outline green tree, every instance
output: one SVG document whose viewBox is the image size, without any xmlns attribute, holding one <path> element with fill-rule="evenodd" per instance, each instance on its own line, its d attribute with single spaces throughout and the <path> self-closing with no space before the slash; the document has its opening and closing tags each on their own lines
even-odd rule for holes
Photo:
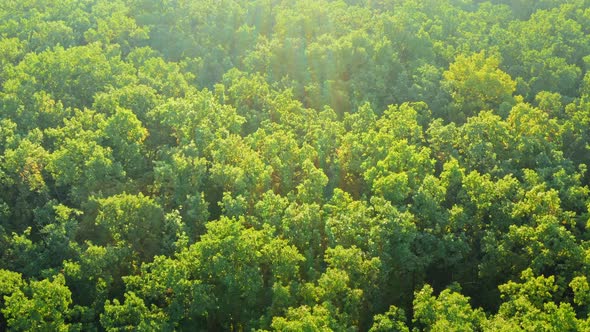
<svg viewBox="0 0 590 332">
<path fill-rule="evenodd" d="M 70 326 L 66 321 L 70 310 L 71 301 L 71 292 L 65 284 L 64 276 L 60 274 L 54 277 L 53 280 L 45 279 L 41 281 L 31 281 L 28 286 L 23 287 L 23 290 L 16 290 L 9 296 L 5 297 L 5 307 L 2 311 L 7 320 L 8 327 L 13 330 L 20 331 L 28 331 L 34 329 L 60 331 L 68 331 Z"/>
<path fill-rule="evenodd" d="M 134 113 L 129 110 L 117 108 L 112 116 L 107 118 L 102 129 L 104 137 L 102 145 L 112 148 L 113 159 L 124 165 L 127 175 L 133 178 L 137 178 L 147 170 L 143 142 L 148 137 L 148 132 L 143 126 Z"/>
<path fill-rule="evenodd" d="M 140 262 L 151 260 L 157 254 L 169 253 L 174 243 L 182 225 L 174 224 L 166 217 L 162 208 L 151 198 L 141 194 L 135 195 L 123 194 L 96 200 L 97 208 L 95 223 L 100 229 L 106 230 L 106 244 L 127 249 L 137 258 L 133 258 L 135 265 Z"/>
<path fill-rule="evenodd" d="M 559 287 L 553 283 L 556 281 L 554 276 L 545 277 L 543 276 L 535 277 L 530 268 L 521 273 L 521 283 L 511 281 L 503 285 L 499 286 L 504 302 L 500 307 L 497 315 L 490 319 L 489 328 L 500 331 L 507 331 L 515 329 L 526 331 L 535 331 L 540 329 L 548 331 L 577 331 L 582 326 L 575 313 L 572 307 L 569 303 L 554 303 L 552 297 Z"/>
<path fill-rule="evenodd" d="M 323 332 L 332 331 L 334 327 L 334 320 L 331 316 L 329 310 L 322 305 L 317 305 L 311 308 L 308 306 L 301 306 L 297 308 L 289 308 L 285 317 L 273 317 L 272 328 L 278 331 L 303 331 L 307 332 L 316 331 L 321 331 Z"/>
<path fill-rule="evenodd" d="M 5 307 L 5 302 L 4 297 L 9 296 L 20 290 L 26 283 L 22 280 L 22 275 L 18 273 L 14 272 L 8 270 L 0 269 L 0 312 L 2 312 Z M 7 324 L 6 318 L 2 315 L 0 315 L 0 328 L 5 329 L 7 328 L 6 324 Z"/>
<path fill-rule="evenodd" d="M 373 320 L 373 324 L 369 330 L 369 332 L 384 332 L 388 331 L 401 332 L 408 332 L 410 331 L 405 322 L 406 320 L 405 315 L 403 310 L 398 308 L 394 306 L 390 306 L 389 310 L 383 314 L 378 314 L 374 316 Z"/>
<path fill-rule="evenodd" d="M 469 303 L 469 298 L 462 295 L 458 292 L 451 289 L 445 289 L 437 296 L 433 296 L 433 288 L 426 284 L 421 290 L 416 292 L 414 302 L 414 323 L 423 328 L 424 331 L 446 331 L 450 330 L 459 331 L 467 331 L 480 330 L 486 321 L 486 317 L 481 309 L 473 309 Z"/>
<path fill-rule="evenodd" d="M 142 299 L 138 298 L 134 293 L 130 292 L 125 294 L 125 299 L 122 305 L 118 299 L 114 299 L 111 304 L 109 300 L 105 305 L 105 312 L 100 316 L 101 325 L 108 331 L 135 330 L 146 330 L 159 327 L 156 325 L 152 325 L 147 322 L 148 310 Z"/>
<path fill-rule="evenodd" d="M 500 115 L 505 115 L 508 108 L 514 103 L 512 95 L 516 88 L 516 83 L 512 80 L 510 76 L 499 68 L 500 60 L 494 56 L 486 56 L 485 52 L 480 52 L 469 56 L 459 55 L 455 60 L 443 74 L 444 79 L 442 83 L 443 87 L 451 96 L 454 101 L 450 110 L 449 119 L 461 122 L 464 122 L 466 118 L 483 110 L 491 110 L 498 111 Z"/>
<path fill-rule="evenodd" d="M 268 226 L 261 230 L 244 227 L 244 218 L 239 220 L 223 218 L 207 224 L 207 232 L 200 240 L 178 256 L 183 260 L 187 261 L 196 279 L 201 280 L 211 301 L 207 309 L 206 323 L 208 329 L 238 329 L 256 326 L 256 320 L 262 316 L 267 308 L 276 311 L 282 308 L 273 308 L 272 303 L 279 304 L 280 298 L 275 292 L 280 292 L 297 280 L 300 264 L 304 259 L 297 249 L 284 240 L 274 238 L 272 231 Z"/>
</svg>

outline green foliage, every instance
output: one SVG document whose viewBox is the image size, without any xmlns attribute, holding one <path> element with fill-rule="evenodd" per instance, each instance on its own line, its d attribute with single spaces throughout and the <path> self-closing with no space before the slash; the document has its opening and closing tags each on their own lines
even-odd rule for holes
<svg viewBox="0 0 590 332">
<path fill-rule="evenodd" d="M 65 285 L 65 280 L 63 275 L 58 275 L 52 280 L 32 281 L 29 285 L 15 291 L 9 296 L 5 296 L 5 307 L 2 312 L 6 318 L 8 327 L 13 330 L 18 331 L 26 331 L 34 329 L 60 331 L 68 331 L 69 325 L 66 321 L 71 303 L 72 303 L 70 290 Z"/>
<path fill-rule="evenodd" d="M 38 0 L 2 2 L 0 16 L 0 330 L 329 331 L 590 331 L 589 173 L 590 157 L 590 2 L 583 0 L 501 1 L 301 0 L 203 1 Z"/>
<path fill-rule="evenodd" d="M 449 330 L 460 331 L 467 331 L 480 330 L 483 321 L 485 323 L 485 314 L 480 310 L 473 310 L 469 303 L 469 299 L 457 292 L 450 289 L 443 290 L 437 297 L 433 296 L 433 288 L 427 285 L 417 292 L 414 301 L 414 322 L 421 326 L 425 327 L 425 331 L 445 331 Z"/>
<path fill-rule="evenodd" d="M 296 308 L 291 308 L 288 310 L 286 318 L 280 317 L 274 317 L 272 325 L 273 329 L 280 331 L 332 331 L 332 319 L 328 310 L 324 307 L 319 305 L 312 308 L 307 306 L 303 306 Z"/>
<path fill-rule="evenodd" d="M 505 104 L 509 106 L 512 102 L 512 95 L 516 88 L 516 84 L 508 74 L 499 69 L 499 60 L 492 56 L 487 58 L 485 52 L 481 52 L 468 57 L 459 55 L 453 63 L 449 65 L 449 70 L 444 72 L 444 80 L 442 84 L 450 94 L 453 100 L 452 111 L 457 112 L 457 115 L 450 114 L 451 119 L 460 121 L 467 117 L 477 113 L 482 110 L 499 110 L 501 114 L 507 110 Z"/>
<path fill-rule="evenodd" d="M 144 330 L 149 329 L 150 325 L 145 323 L 146 317 L 148 313 L 148 309 L 140 298 L 139 298 L 133 293 L 126 293 L 124 302 L 122 305 L 116 298 L 111 304 L 109 300 L 105 305 L 105 311 L 101 316 L 101 325 L 108 331 L 115 331 L 136 330 L 134 329 Z M 157 328 L 154 326 L 150 326 L 153 328 Z"/>
<path fill-rule="evenodd" d="M 18 273 L 7 270 L 1 269 L 0 272 L 0 314 L 0 328 L 6 329 L 6 319 L 3 313 L 5 306 L 5 301 L 4 297 L 12 294 L 18 291 L 23 287 L 25 283 L 22 279 L 22 275 Z"/>
<path fill-rule="evenodd" d="M 504 325 L 499 325 L 504 330 L 517 327 L 526 331 L 534 331 L 540 329 L 550 331 L 576 331 L 580 329 L 582 323 L 576 318 L 576 314 L 570 303 L 563 303 L 557 304 L 552 301 L 552 297 L 558 289 L 558 285 L 554 285 L 554 277 L 534 276 L 531 269 L 527 269 L 521 274 L 522 283 L 516 283 L 511 281 L 506 284 L 499 286 L 502 296 L 506 300 L 500 307 L 499 311 L 492 324 L 496 324 L 499 319 Z"/>
<path fill-rule="evenodd" d="M 393 331 L 398 332 L 409 332 L 409 330 L 405 323 L 405 316 L 403 310 L 396 307 L 392 305 L 386 313 L 382 314 L 375 315 L 374 322 L 372 326 L 369 330 L 369 332 Z"/>
<path fill-rule="evenodd" d="M 180 225 L 166 225 L 170 221 L 166 218 L 162 209 L 156 202 L 140 193 L 136 195 L 121 194 L 96 201 L 98 207 L 95 222 L 99 229 L 106 229 L 106 244 L 128 249 L 133 255 L 138 257 L 139 261 L 150 261 L 155 255 L 169 252 L 176 235 L 179 234 L 180 229 L 174 229 Z"/>
</svg>

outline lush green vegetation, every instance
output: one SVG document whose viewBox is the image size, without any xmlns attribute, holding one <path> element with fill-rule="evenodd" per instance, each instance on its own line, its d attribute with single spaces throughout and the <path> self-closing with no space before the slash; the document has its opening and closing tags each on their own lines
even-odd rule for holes
<svg viewBox="0 0 590 332">
<path fill-rule="evenodd" d="M 590 199 L 590 31 L 590 1 L 498 0 L 345 0 L 126 0 L 0 0 L 0 328 L 18 331 L 78 330 L 341 331 L 590 331 L 590 231 L 588 227 Z"/>
</svg>

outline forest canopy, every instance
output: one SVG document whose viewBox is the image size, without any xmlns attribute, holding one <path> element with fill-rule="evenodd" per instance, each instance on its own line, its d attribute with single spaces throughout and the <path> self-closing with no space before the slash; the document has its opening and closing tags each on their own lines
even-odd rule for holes
<svg viewBox="0 0 590 332">
<path fill-rule="evenodd" d="M 190 0 L 0 0 L 0 330 L 33 331 L 590 331 L 590 173 L 590 0 L 503 0 Z"/>
</svg>

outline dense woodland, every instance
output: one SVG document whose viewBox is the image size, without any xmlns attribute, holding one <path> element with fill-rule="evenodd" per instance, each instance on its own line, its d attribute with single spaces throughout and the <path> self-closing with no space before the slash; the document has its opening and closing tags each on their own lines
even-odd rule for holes
<svg viewBox="0 0 590 332">
<path fill-rule="evenodd" d="M 590 1 L 522 0 L 338 0 L 0 0 L 0 330 L 41 331 L 590 331 L 590 213 Z"/>
</svg>

